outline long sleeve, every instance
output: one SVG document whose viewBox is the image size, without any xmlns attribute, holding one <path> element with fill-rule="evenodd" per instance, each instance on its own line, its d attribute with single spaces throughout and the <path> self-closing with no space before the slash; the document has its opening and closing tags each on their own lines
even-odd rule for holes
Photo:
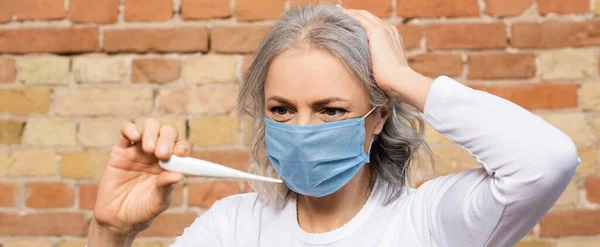
<svg viewBox="0 0 600 247">
<path fill-rule="evenodd" d="M 471 89 L 447 77 L 439 77 L 434 82 L 427 97 L 423 118 L 436 130 L 469 152 L 484 167 L 437 178 L 424 184 L 416 191 L 419 205 L 425 207 L 428 230 L 433 246 L 511 246 L 528 233 L 551 207 L 562 193 L 574 175 L 576 167 L 579 163 L 575 145 L 569 137 L 537 116 L 509 101 L 481 91 Z"/>
</svg>

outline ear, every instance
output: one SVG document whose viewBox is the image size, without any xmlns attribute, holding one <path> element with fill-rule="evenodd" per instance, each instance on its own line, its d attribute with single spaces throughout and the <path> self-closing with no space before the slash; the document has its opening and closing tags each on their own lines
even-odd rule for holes
<svg viewBox="0 0 600 247">
<path fill-rule="evenodd" d="M 377 111 L 380 113 L 378 114 L 379 118 L 377 120 L 373 134 L 377 135 L 380 134 L 383 129 L 384 125 L 386 122 L 390 114 L 390 108 L 388 107 L 379 107 L 379 108 Z"/>
</svg>

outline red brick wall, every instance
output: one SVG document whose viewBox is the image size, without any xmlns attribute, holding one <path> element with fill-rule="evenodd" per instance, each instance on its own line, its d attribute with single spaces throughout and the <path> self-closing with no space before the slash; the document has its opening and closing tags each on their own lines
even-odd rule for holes
<svg viewBox="0 0 600 247">
<path fill-rule="evenodd" d="M 164 122 L 175 126 L 193 143 L 196 156 L 241 169 L 247 166 L 248 121 L 235 113 L 238 84 L 250 52 L 256 47 L 267 29 L 281 12 L 308 0 L 0 0 L 0 242 L 5 246 L 83 246 L 99 178 L 102 174 L 109 150 L 122 121 L 142 122 L 146 117 L 158 117 Z M 533 111 L 571 136 L 578 146 L 582 161 L 575 178 L 554 208 L 519 246 L 600 246 L 600 181 L 597 139 L 600 135 L 600 85 L 598 71 L 598 52 L 600 25 L 600 1 L 593 0 L 339 0 L 347 8 L 364 8 L 397 25 L 404 39 L 412 67 L 428 76 L 449 75 L 475 88 L 501 96 Z M 242 182 L 188 178 L 174 192 L 173 206 L 138 239 L 138 246 L 165 246 L 218 198 L 248 190 Z M 466 152 L 428 128 L 427 138 L 437 156 L 437 174 L 445 174 L 476 166 L 475 162 Z M 430 179 L 433 175 L 424 168 L 414 172 L 415 181 Z"/>
</svg>

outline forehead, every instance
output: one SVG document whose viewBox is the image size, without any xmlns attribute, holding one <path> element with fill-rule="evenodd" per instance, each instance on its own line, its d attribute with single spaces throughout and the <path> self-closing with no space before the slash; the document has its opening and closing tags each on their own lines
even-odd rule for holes
<svg viewBox="0 0 600 247">
<path fill-rule="evenodd" d="M 333 97 L 340 97 L 352 101 L 366 101 L 364 91 L 360 84 L 348 71 L 340 61 L 329 53 L 319 49 L 290 49 L 276 57 L 271 64 L 265 83 L 265 97 L 278 96 L 293 100 L 301 100 L 310 101 Z"/>
</svg>

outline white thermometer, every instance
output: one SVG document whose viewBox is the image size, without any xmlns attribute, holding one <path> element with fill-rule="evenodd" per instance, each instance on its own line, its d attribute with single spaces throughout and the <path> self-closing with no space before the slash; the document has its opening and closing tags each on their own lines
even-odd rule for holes
<svg viewBox="0 0 600 247">
<path fill-rule="evenodd" d="M 278 183 L 282 183 L 282 180 L 248 173 L 228 167 L 207 161 L 188 157 L 179 157 L 174 155 L 167 161 L 159 161 L 159 165 L 164 169 L 169 171 L 178 172 L 185 174 L 199 176 L 207 177 L 230 178 L 251 180 L 255 180 Z"/>
</svg>

